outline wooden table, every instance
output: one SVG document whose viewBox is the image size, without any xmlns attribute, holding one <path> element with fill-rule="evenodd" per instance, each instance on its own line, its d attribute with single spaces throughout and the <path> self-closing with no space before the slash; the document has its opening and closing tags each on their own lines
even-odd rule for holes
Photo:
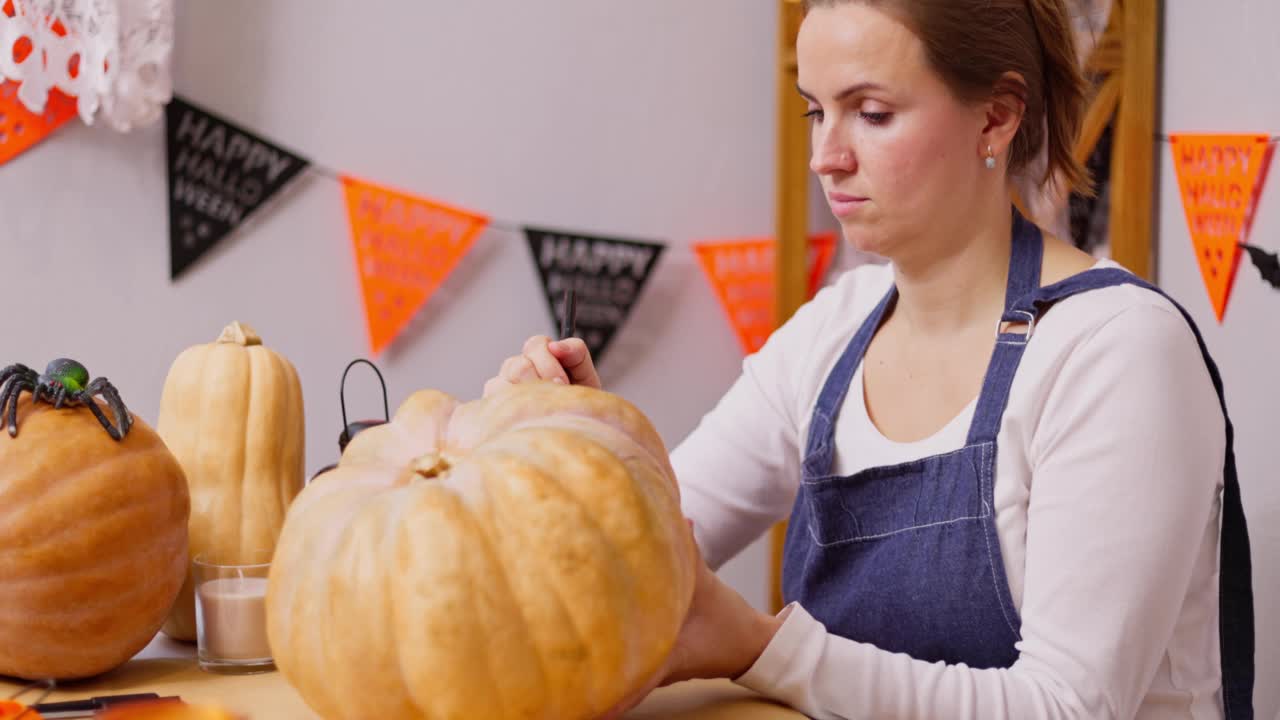
<svg viewBox="0 0 1280 720">
<path fill-rule="evenodd" d="M 162 696 L 178 696 L 188 703 L 218 705 L 252 720 L 320 720 L 278 672 L 249 675 L 217 675 L 200 670 L 194 656 L 194 646 L 175 642 L 159 635 L 150 645 L 121 668 L 91 680 L 64 684 L 46 700 L 67 700 L 107 694 L 154 692 Z M 805 716 L 760 697 L 727 681 L 692 681 L 660 689 L 625 717 L 631 720 L 796 720 Z M 18 683 L 0 681 L 0 697 L 8 697 L 20 687 Z"/>
</svg>

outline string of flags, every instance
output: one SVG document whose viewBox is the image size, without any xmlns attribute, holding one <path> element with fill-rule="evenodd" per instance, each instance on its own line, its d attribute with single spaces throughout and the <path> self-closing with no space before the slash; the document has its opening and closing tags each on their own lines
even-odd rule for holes
<svg viewBox="0 0 1280 720">
<path fill-rule="evenodd" d="M 206 252 L 242 225 L 306 168 L 342 184 L 355 263 L 364 303 L 370 351 L 377 356 L 394 342 L 471 249 L 478 236 L 488 228 L 513 229 L 524 235 L 553 326 L 560 326 L 564 291 L 573 289 L 576 300 L 576 335 L 582 337 L 599 361 L 636 304 L 666 248 L 664 243 L 642 239 L 600 236 L 546 228 L 498 224 L 487 215 L 327 169 L 176 95 L 166 109 L 166 149 L 170 214 L 171 280 L 189 271 Z M 709 279 L 747 353 L 755 350 L 772 329 L 772 314 L 755 312 L 761 296 L 773 297 L 772 240 L 755 238 L 702 243 L 697 246 Z M 834 238 L 817 239 L 819 250 L 811 255 L 810 286 L 815 291 L 834 254 Z"/>
<path fill-rule="evenodd" d="M 577 333 L 600 359 L 635 306 L 667 247 L 663 242 L 504 224 L 480 213 L 327 169 L 176 94 L 166 108 L 166 159 L 168 183 L 171 280 L 176 281 L 208 251 L 239 228 L 306 169 L 341 183 L 372 353 L 377 356 L 396 340 L 488 227 L 522 233 L 539 278 L 553 328 L 561 323 L 559 298 L 570 288 L 579 300 Z M 1280 289 L 1280 256 L 1247 242 L 1277 140 L 1266 134 L 1176 134 L 1158 137 L 1169 142 L 1197 262 L 1215 315 L 1222 323 L 1242 256 L 1248 256 L 1263 280 Z M 692 249 L 745 354 L 757 351 L 773 329 L 774 240 L 758 237 L 693 243 Z M 39 143 L 75 116 L 75 99 L 53 91 L 43 113 L 35 116 L 16 100 L 16 82 L 0 83 L 0 166 Z M 835 257 L 836 238 L 830 232 L 808 238 L 808 293 L 813 296 Z"/>
</svg>

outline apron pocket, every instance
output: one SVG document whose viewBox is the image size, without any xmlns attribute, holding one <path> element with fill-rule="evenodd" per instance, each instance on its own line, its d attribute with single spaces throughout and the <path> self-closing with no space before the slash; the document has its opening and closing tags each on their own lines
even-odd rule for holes
<svg viewBox="0 0 1280 720">
<path fill-rule="evenodd" d="M 991 482 L 994 448 L 992 443 L 981 443 L 948 454 L 933 456 L 900 465 L 872 468 L 850 476 L 829 476 L 803 479 L 801 489 L 810 517 L 810 530 L 816 543 L 823 546 L 851 542 L 870 541 L 918 529 L 981 519 L 992 514 L 989 505 L 984 501 L 986 484 Z"/>
</svg>

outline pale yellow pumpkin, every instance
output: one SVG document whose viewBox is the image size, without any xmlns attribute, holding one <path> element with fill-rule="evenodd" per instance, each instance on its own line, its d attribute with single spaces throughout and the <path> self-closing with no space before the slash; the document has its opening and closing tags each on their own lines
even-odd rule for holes
<svg viewBox="0 0 1280 720">
<path fill-rule="evenodd" d="M 0 675 L 28 678 L 82 678 L 115 669 L 147 645 L 160 628 L 182 584 L 187 563 L 188 494 L 182 470 L 155 432 L 137 416 L 123 441 L 113 441 L 87 407 L 56 408 L 44 401 L 33 406 L 28 395 L 18 402 L 18 437 L 0 431 Z"/>
<path fill-rule="evenodd" d="M 226 327 L 215 342 L 187 348 L 173 362 L 163 388 L 157 430 L 184 469 L 191 495 L 190 556 L 213 555 L 219 563 L 250 562 L 273 550 L 289 505 L 305 483 L 305 427 L 302 391 L 295 368 L 285 357 L 264 345 L 252 328 L 237 322 Z M 191 573 L 188 577 L 164 627 L 164 633 L 176 639 L 194 642 L 196 634 Z"/>
<path fill-rule="evenodd" d="M 389 424 L 362 431 L 347 447 L 337 467 L 312 481 L 291 507 L 272 565 L 267 599 L 269 639 L 278 668 L 311 706 L 326 719 L 583 719 L 596 717 L 655 674 L 670 652 L 692 597 L 697 552 L 680 509 L 677 485 L 662 440 L 639 410 L 612 394 L 582 387 L 539 383 L 519 385 L 481 401 L 461 404 L 446 394 L 426 389 L 405 400 Z"/>
</svg>

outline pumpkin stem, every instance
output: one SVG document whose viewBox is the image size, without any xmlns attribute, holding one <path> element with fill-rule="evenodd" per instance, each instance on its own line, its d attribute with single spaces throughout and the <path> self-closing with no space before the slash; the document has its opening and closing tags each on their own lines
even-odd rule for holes
<svg viewBox="0 0 1280 720">
<path fill-rule="evenodd" d="M 436 478 L 449 470 L 451 466 L 450 462 L 444 456 L 437 452 L 431 452 L 416 458 L 412 461 L 410 466 L 411 470 L 424 478 L 429 479 Z"/>
<path fill-rule="evenodd" d="M 221 343 L 236 344 L 242 346 L 254 346 L 263 344 L 261 339 L 253 328 L 237 321 L 226 326 L 222 331 L 216 342 Z"/>
</svg>

